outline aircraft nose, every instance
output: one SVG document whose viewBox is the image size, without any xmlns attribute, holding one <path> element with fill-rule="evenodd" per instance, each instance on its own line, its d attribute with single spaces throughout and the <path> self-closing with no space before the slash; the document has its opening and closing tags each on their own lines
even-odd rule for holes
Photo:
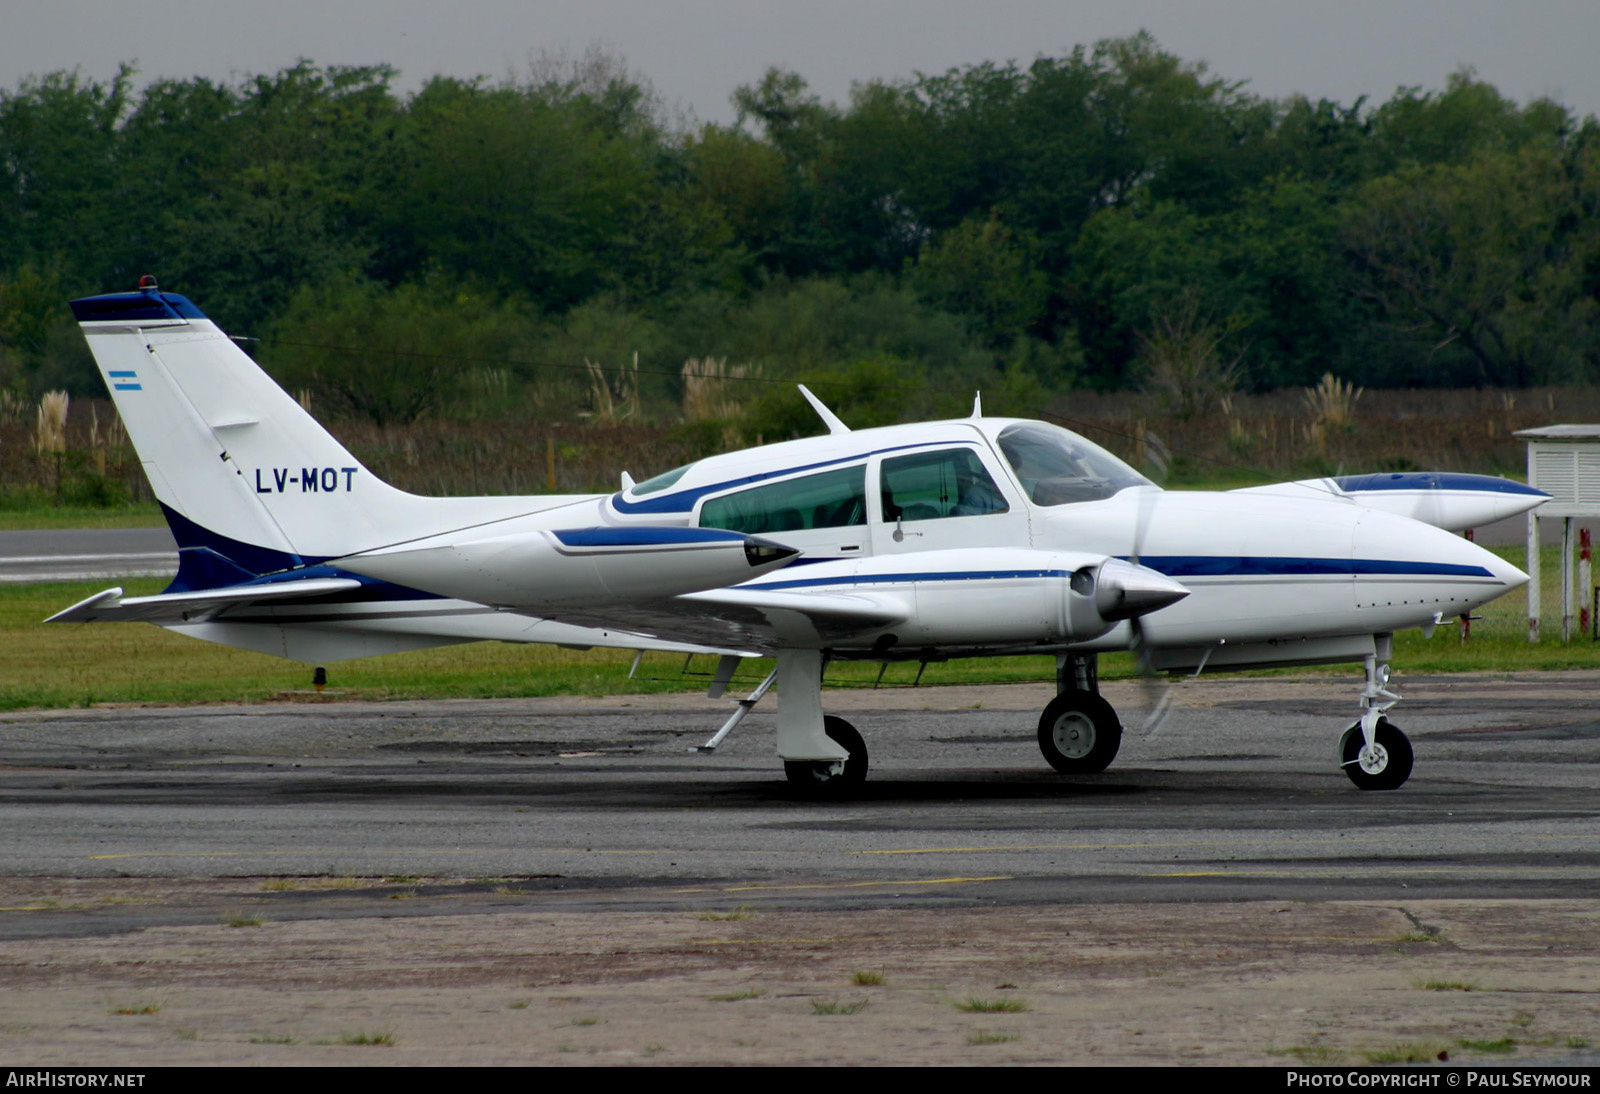
<svg viewBox="0 0 1600 1094">
<path fill-rule="evenodd" d="M 1126 620 L 1156 611 L 1187 597 L 1191 590 L 1155 570 L 1114 559 L 1109 559 L 1101 566 L 1095 599 L 1096 607 L 1102 618 L 1108 621 Z"/>
<path fill-rule="evenodd" d="M 1487 574 L 1500 586 L 1493 595 L 1498 595 L 1524 585 L 1529 578 L 1521 569 L 1492 552 L 1452 532 L 1408 520 L 1398 522 L 1375 520 L 1363 515 L 1356 533 L 1356 557 L 1413 559 L 1440 568 L 1440 572 L 1481 580 Z"/>
<path fill-rule="evenodd" d="M 1498 579 L 1504 583 L 1507 592 L 1525 585 L 1529 579 L 1529 575 L 1515 565 L 1495 554 L 1475 544 L 1466 543 L 1478 553 L 1474 557 Z"/>
<path fill-rule="evenodd" d="M 1360 514 L 1354 537 L 1355 582 L 1353 587 L 1358 607 L 1401 607 L 1407 605 L 1445 609 L 1450 614 L 1481 606 L 1525 584 L 1528 576 L 1512 563 L 1458 535 L 1409 519 L 1370 512 Z"/>
</svg>

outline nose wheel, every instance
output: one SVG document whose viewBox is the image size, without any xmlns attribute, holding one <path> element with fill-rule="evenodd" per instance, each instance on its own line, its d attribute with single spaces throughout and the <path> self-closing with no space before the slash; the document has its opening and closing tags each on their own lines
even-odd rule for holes
<svg viewBox="0 0 1600 1094">
<path fill-rule="evenodd" d="M 1406 735 L 1386 719 L 1380 718 L 1376 724 L 1373 741 L 1369 744 L 1360 724 L 1353 725 L 1345 733 L 1341 743 L 1341 761 L 1343 769 L 1354 785 L 1363 790 L 1391 790 L 1403 785 L 1411 773 L 1414 759 L 1412 747 Z"/>
</svg>

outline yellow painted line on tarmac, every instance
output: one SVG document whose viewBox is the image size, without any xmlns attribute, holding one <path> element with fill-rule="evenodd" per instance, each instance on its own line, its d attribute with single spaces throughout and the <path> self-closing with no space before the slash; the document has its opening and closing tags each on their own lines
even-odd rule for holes
<svg viewBox="0 0 1600 1094">
<path fill-rule="evenodd" d="M 713 887 L 670 890 L 675 894 L 682 894 L 797 891 L 806 890 L 840 890 L 890 886 L 899 887 L 964 884 L 1012 880 L 1012 874 L 980 877 L 949 877 L 929 879 L 880 879 L 865 881 L 833 883 L 754 884 L 726 887 Z"/>
<path fill-rule="evenodd" d="M 1123 842 L 1039 843 L 1007 845 L 971 845 L 869 849 L 833 852 L 812 848 L 749 849 L 727 853 L 764 856 L 837 855 L 847 857 L 902 856 L 1047 852 L 1091 852 L 1228 849 L 1263 844 L 1270 846 L 1358 846 L 1368 844 L 1392 846 L 1391 836 L 1380 835 L 1369 838 L 1336 837 L 1275 839 L 1183 840 Z M 700 848 L 671 848 L 520 847 L 514 848 L 386 848 L 386 853 L 477 856 L 496 854 L 519 855 L 583 855 L 659 857 L 697 854 Z M 133 859 L 199 859 L 366 853 L 371 849 L 322 848 L 313 850 L 130 851 L 86 855 L 91 862 Z M 1594 842 L 1594 833 L 1525 836 L 1530 841 Z M 1461 838 L 1460 843 L 1495 842 L 1499 836 Z"/>
<path fill-rule="evenodd" d="M 1524 877 L 1536 875 L 1563 878 L 1577 878 L 1600 877 L 1600 869 L 1590 868 L 1579 870 L 1551 867 L 1496 867 L 1375 867 L 1353 862 L 1348 870 L 1269 871 L 1249 870 L 1217 870 L 1157 872 L 1138 875 L 1147 878 L 1194 878 L 1217 877 L 1242 878 L 1342 878 L 1377 875 L 1404 878 L 1422 875 L 1456 877 L 1472 877 L 1488 875 Z"/>
<path fill-rule="evenodd" d="M 441 855 L 542 854 L 661 855 L 693 853 L 682 849 L 647 850 L 579 848 L 381 848 L 379 853 Z M 259 856 L 320 855 L 335 855 L 357 853 L 369 853 L 370 849 L 318 848 L 309 850 L 168 851 L 145 851 L 98 854 L 87 856 L 90 860 L 112 860 L 146 858 L 233 858 Z"/>
<path fill-rule="evenodd" d="M 282 856 L 313 853 L 340 853 L 326 851 L 312 852 L 285 850 L 273 851 L 264 850 L 258 851 L 165 852 L 161 851 L 112 853 L 97 854 L 86 856 L 91 860 L 111 860 L 141 858 L 217 858 L 240 857 L 253 855 L 266 856 Z"/>
<path fill-rule="evenodd" d="M 1268 840 L 1245 838 L 1226 840 L 1186 840 L 1130 842 L 1048 843 L 1015 845 L 961 846 L 856 850 L 841 853 L 854 856 L 874 856 L 1046 851 L 1073 851 L 1230 848 L 1261 843 L 1292 843 L 1297 846 L 1308 845 L 1322 845 L 1331 846 L 1373 844 L 1392 846 L 1392 836 L 1376 835 L 1367 838 L 1345 837 L 1295 838 Z M 1531 840 L 1592 842 L 1595 838 L 1594 833 L 1547 834 L 1527 838 Z M 1500 838 L 1495 836 L 1462 837 L 1461 842 L 1496 842 Z"/>
<path fill-rule="evenodd" d="M 1093 851 L 1153 850 L 1233 848 L 1262 842 L 1258 840 L 1239 840 L 1235 841 L 1184 841 L 1162 842 L 1043 844 L 874 849 L 839 852 L 847 856 L 908 856 L 946 854 Z M 1336 843 L 1352 841 L 1293 841 L 1297 843 Z M 1391 841 L 1373 840 L 1388 845 Z"/>
</svg>

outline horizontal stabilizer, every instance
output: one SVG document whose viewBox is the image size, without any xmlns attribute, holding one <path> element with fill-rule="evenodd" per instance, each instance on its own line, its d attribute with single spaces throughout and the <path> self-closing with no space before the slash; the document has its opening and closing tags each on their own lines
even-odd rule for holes
<svg viewBox="0 0 1600 1094">
<path fill-rule="evenodd" d="M 354 578 L 308 578 L 202 591 L 173 593 L 123 599 L 121 587 L 109 589 L 88 598 L 50 617 L 46 622 L 145 622 L 164 624 L 206 621 L 225 609 L 265 602 L 281 603 L 359 588 L 362 583 Z"/>
</svg>

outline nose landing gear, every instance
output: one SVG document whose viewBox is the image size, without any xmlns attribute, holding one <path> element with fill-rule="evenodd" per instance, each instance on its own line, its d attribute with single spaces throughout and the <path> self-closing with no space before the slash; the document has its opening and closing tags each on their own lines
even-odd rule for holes
<svg viewBox="0 0 1600 1094">
<path fill-rule="evenodd" d="M 1360 700 L 1364 711 L 1361 718 L 1345 730 L 1339 741 L 1339 760 L 1342 768 L 1354 785 L 1363 790 L 1391 790 L 1403 785 L 1412 771 L 1414 756 L 1408 737 L 1383 716 L 1402 697 L 1386 688 L 1390 678 L 1391 635 L 1379 635 L 1376 654 L 1365 657 L 1366 682 Z"/>
</svg>

